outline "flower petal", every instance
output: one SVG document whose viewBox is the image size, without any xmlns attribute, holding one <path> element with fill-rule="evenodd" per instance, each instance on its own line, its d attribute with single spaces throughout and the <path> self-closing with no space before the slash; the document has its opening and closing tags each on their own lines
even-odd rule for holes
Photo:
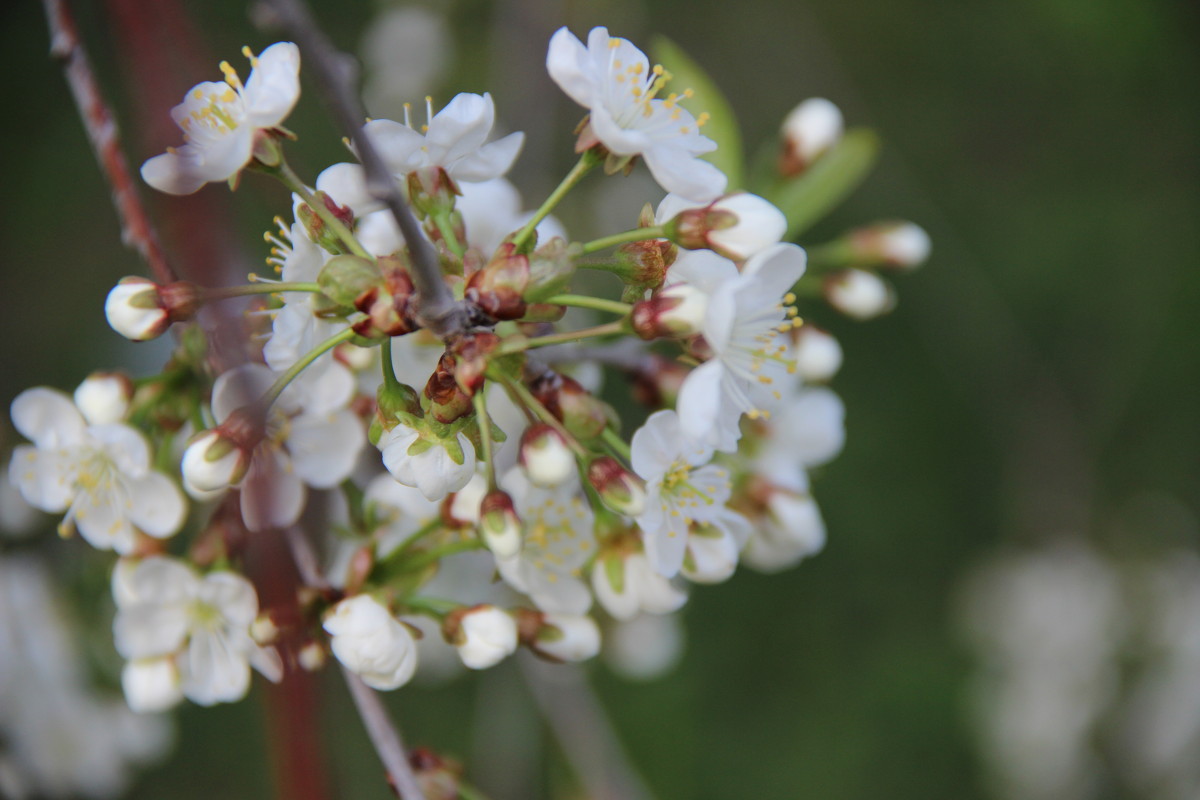
<svg viewBox="0 0 1200 800">
<path fill-rule="evenodd" d="M 14 427 L 24 436 L 42 449 L 51 449 L 74 445 L 83 441 L 86 423 L 70 397 L 60 391 L 44 387 L 38 387 L 24 391 L 13 400 L 10 413 Z"/>
<path fill-rule="evenodd" d="M 129 511 L 130 521 L 146 534 L 159 538 L 169 537 L 178 531 L 182 525 L 186 512 L 186 505 L 182 493 L 173 481 L 161 473 L 150 472 L 140 478 L 128 480 L 127 487 L 132 505 Z"/>
</svg>

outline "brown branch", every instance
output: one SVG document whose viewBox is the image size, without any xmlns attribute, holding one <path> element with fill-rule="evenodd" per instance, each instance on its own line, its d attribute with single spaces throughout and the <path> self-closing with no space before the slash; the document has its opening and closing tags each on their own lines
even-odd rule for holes
<svg viewBox="0 0 1200 800">
<path fill-rule="evenodd" d="M 295 40 L 342 132 L 356 143 L 359 157 L 365 171 L 367 188 L 371 196 L 387 205 L 404 237 L 412 258 L 413 278 L 419 302 L 417 315 L 422 325 L 443 340 L 455 338 L 463 333 L 467 326 L 467 316 L 444 282 L 437 253 L 423 234 L 396 181 L 362 126 L 366 117 L 354 85 L 355 68 L 352 58 L 337 51 L 327 37 L 316 25 L 306 5 L 300 0 L 262 0 L 262 7 L 267 13 L 267 22 L 279 25 Z"/>
<path fill-rule="evenodd" d="M 391 786 L 402 800 L 425 800 L 408 759 L 398 730 L 391 720 L 378 694 L 364 683 L 357 675 L 343 666 L 341 671 L 369 738 L 383 764 Z M 330 584 L 320 572 L 318 561 L 311 545 L 300 528 L 293 526 L 285 530 L 285 536 L 303 583 L 315 588 L 328 588 Z"/>
<path fill-rule="evenodd" d="M 96 81 L 86 52 L 66 0 L 43 0 L 50 36 L 50 55 L 62 63 L 65 75 L 100 167 L 111 187 L 114 203 L 121 225 L 123 242 L 138 252 L 147 263 L 155 279 L 162 283 L 169 283 L 177 278 L 167 262 L 138 194 L 126 160 L 121 150 L 117 125 Z"/>
</svg>

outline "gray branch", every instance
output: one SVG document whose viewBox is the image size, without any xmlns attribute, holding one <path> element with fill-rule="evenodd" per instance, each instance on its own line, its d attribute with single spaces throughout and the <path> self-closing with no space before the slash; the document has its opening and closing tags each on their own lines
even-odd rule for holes
<svg viewBox="0 0 1200 800">
<path fill-rule="evenodd" d="M 408 246 L 412 259 L 413 279 L 418 298 L 418 317 L 421 324 L 443 340 L 461 335 L 467 327 L 465 312 L 444 283 L 437 253 L 424 235 L 395 179 L 364 129 L 365 112 L 360 103 L 355 83 L 357 69 L 351 57 L 337 51 L 327 37 L 316 25 L 307 6 L 300 0 L 261 0 L 261 22 L 279 25 L 293 38 L 301 50 L 306 67 L 315 77 L 318 87 L 342 132 L 356 143 L 358 154 L 365 171 L 368 193 L 389 208 Z"/>
</svg>

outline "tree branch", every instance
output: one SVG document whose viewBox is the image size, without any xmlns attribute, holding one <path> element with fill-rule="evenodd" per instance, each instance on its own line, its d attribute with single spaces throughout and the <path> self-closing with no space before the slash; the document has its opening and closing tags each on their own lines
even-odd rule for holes
<svg viewBox="0 0 1200 800">
<path fill-rule="evenodd" d="M 363 127 L 365 116 L 354 85 L 355 67 L 350 57 L 337 51 L 327 37 L 316 25 L 306 5 L 300 0 L 260 0 L 269 17 L 264 21 L 279 25 L 296 41 L 340 129 L 355 142 L 360 160 L 365 170 L 367 189 L 371 196 L 387 205 L 406 241 L 413 263 L 413 279 L 419 301 L 418 317 L 421 324 L 443 340 L 457 337 L 466 330 L 466 314 L 444 283 L 438 257 L 433 247 L 423 234 L 396 181 Z"/>
<path fill-rule="evenodd" d="M 113 200 L 122 229 L 122 241 L 141 255 L 148 265 L 154 278 L 162 284 L 178 280 L 166 259 L 144 208 L 141 203 L 127 162 L 121 150 L 117 125 L 96 81 L 86 52 L 66 0 L 43 0 L 50 36 L 50 55 L 60 62 L 93 150 L 112 191 Z"/>
<path fill-rule="evenodd" d="M 392 788 L 402 800 L 426 800 L 409 762 L 398 730 L 388 716 L 385 708 L 377 693 L 363 683 L 357 675 L 343 666 L 341 671 L 369 738 L 383 764 Z M 331 586 L 321 573 L 311 545 L 299 527 L 293 526 L 285 530 L 285 536 L 303 583 L 315 588 L 327 588 Z"/>
</svg>

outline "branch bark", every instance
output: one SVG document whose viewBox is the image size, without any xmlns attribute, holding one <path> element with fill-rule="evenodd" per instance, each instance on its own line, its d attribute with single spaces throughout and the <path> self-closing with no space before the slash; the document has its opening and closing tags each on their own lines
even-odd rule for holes
<svg viewBox="0 0 1200 800">
<path fill-rule="evenodd" d="M 261 8 L 267 12 L 266 22 L 282 27 L 300 47 L 306 65 L 315 77 L 318 87 L 342 132 L 355 142 L 360 160 L 364 168 L 368 193 L 388 207 L 404 237 L 412 258 L 413 279 L 418 299 L 418 318 L 421 324 L 443 340 L 456 338 L 467 329 L 467 314 L 444 283 L 437 253 L 422 232 L 396 181 L 364 129 L 365 112 L 360 103 L 354 79 L 356 71 L 352 57 L 337 51 L 327 37 L 317 26 L 307 6 L 300 0 L 261 0 Z"/>
<path fill-rule="evenodd" d="M 390 785 L 402 800 L 426 800 L 409 762 L 398 730 L 391 720 L 378 694 L 364 683 L 356 674 L 342 666 L 341 671 L 369 738 L 385 768 Z M 285 536 L 302 580 L 313 588 L 327 588 L 331 586 L 321 573 L 316 556 L 309 542 L 300 528 L 293 526 L 285 531 Z"/>
<path fill-rule="evenodd" d="M 117 124 L 97 82 L 71 12 L 66 0 L 43 0 L 50 36 L 50 55 L 60 62 L 92 147 L 102 171 L 109 183 L 122 231 L 122 241 L 141 255 L 148 265 L 154 278 L 161 283 L 169 283 L 178 279 L 166 259 L 153 228 L 139 198 L 128 164 L 121 149 Z"/>
</svg>

